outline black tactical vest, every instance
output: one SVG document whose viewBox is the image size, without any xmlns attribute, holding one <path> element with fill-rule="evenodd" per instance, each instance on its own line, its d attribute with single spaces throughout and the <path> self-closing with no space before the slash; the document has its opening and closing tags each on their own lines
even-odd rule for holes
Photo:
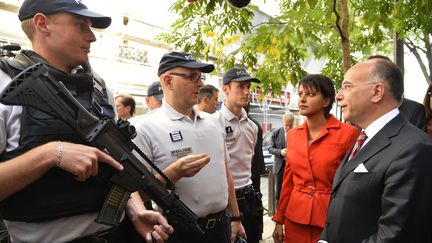
<svg viewBox="0 0 432 243">
<path fill-rule="evenodd" d="M 101 163 L 99 165 L 100 171 L 97 176 L 91 177 L 84 182 L 76 181 L 71 174 L 59 168 L 53 168 L 35 182 L 4 200 L 0 204 L 1 213 L 4 219 L 16 221 L 38 222 L 90 212 L 94 212 L 99 210 L 110 187 L 109 176 L 113 173 L 113 169 Z M 88 65 L 84 65 L 82 71 L 75 74 L 68 74 L 50 66 L 38 55 L 32 51 L 24 50 L 12 60 L 2 60 L 0 67 L 3 71 L 9 74 L 12 78 L 28 67 L 39 62 L 46 64 L 49 68 L 49 73 L 58 81 L 62 81 L 78 101 L 88 110 L 100 118 L 109 118 L 114 119 L 114 109 L 109 103 L 104 81 L 94 74 Z M 65 141 L 82 144 L 88 144 L 77 136 L 73 129 L 57 118 L 31 107 L 24 106 L 22 112 L 19 145 L 15 150 L 4 152 L 0 155 L 0 162 L 8 160 L 26 152 L 37 146 L 52 141 Z"/>
</svg>

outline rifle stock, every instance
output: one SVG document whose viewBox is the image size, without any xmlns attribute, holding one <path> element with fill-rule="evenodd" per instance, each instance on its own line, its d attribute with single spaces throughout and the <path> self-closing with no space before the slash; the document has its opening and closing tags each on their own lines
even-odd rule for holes
<svg viewBox="0 0 432 243">
<path fill-rule="evenodd" d="M 78 135 L 92 145 L 105 151 L 124 166 L 124 170 L 116 173 L 110 178 L 113 184 L 98 215 L 97 221 L 104 224 L 118 225 L 131 192 L 143 190 L 162 208 L 169 222 L 186 230 L 203 233 L 198 224 L 198 217 L 179 199 L 174 190 L 173 183 L 140 151 L 127 134 L 123 131 L 111 119 L 99 119 L 86 110 L 71 94 L 62 82 L 57 81 L 49 75 L 47 67 L 39 63 L 28 68 L 16 76 L 3 90 L 0 94 L 0 102 L 9 105 L 30 106 L 50 114 L 62 120 L 74 129 Z M 173 190 L 168 190 L 147 168 L 133 152 L 134 150 L 167 181 L 167 186 Z"/>
</svg>

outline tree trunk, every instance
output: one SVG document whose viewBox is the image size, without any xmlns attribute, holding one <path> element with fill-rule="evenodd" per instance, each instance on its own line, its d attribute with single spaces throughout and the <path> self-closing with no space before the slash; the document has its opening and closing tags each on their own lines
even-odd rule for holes
<svg viewBox="0 0 432 243">
<path fill-rule="evenodd" d="M 342 26 L 342 34 L 341 38 L 342 48 L 343 62 L 344 72 L 348 71 L 348 70 L 351 66 L 350 46 L 349 35 L 349 14 L 348 5 L 346 0 L 340 0 L 340 4 L 342 15 L 342 20 L 341 18 Z"/>
<path fill-rule="evenodd" d="M 429 75 L 426 77 L 429 85 L 430 83 L 431 85 L 432 81 L 432 45 L 431 41 L 429 37 L 432 34 L 430 33 L 424 32 L 423 35 L 424 35 L 424 39 L 423 39 L 425 44 L 426 56 L 428 64 L 429 70 Z"/>
<path fill-rule="evenodd" d="M 419 47 L 414 44 L 414 42 L 409 39 L 407 39 L 404 43 L 415 57 L 418 63 L 427 83 L 429 84 L 432 82 L 431 78 L 432 60 L 431 47 L 429 42 L 429 38 L 424 38 L 423 40 L 425 44 L 425 49 L 423 50 Z M 427 60 L 429 64 L 427 68 L 425 64 L 423 61 L 419 52 L 419 50 L 426 54 Z M 429 72 L 428 74 L 428 70 L 429 68 Z"/>
</svg>

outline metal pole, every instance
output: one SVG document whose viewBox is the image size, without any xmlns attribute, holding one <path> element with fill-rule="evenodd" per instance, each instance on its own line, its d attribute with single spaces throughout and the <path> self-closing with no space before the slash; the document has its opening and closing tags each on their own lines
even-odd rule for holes
<svg viewBox="0 0 432 243">
<path fill-rule="evenodd" d="M 274 178 L 273 169 L 273 165 L 269 165 L 268 168 L 269 173 L 268 174 L 268 215 L 269 217 L 273 216 L 275 212 L 274 191 L 275 190 L 274 185 Z"/>
</svg>

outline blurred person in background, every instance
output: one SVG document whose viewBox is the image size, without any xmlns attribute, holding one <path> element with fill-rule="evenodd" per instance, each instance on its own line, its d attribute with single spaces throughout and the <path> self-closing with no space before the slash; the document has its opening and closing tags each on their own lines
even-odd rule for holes
<svg viewBox="0 0 432 243">
<path fill-rule="evenodd" d="M 146 98 L 145 96 L 145 100 L 148 108 L 147 113 L 153 112 L 156 109 L 160 107 L 161 107 L 163 98 L 164 97 L 163 92 L 160 81 L 159 80 L 154 82 L 148 87 Z"/>
<path fill-rule="evenodd" d="M 160 81 L 156 81 L 149 85 L 149 86 L 147 90 L 147 94 L 145 96 L 145 100 L 147 107 L 147 113 L 132 117 L 129 121 L 132 124 L 136 123 L 137 121 L 141 119 L 148 114 L 150 114 L 162 106 L 162 101 L 164 96 Z M 148 201 L 145 202 L 147 210 L 148 209 L 152 209 L 151 204 L 148 204 Z"/>
<path fill-rule="evenodd" d="M 301 79 L 298 86 L 299 99 L 298 104 L 300 114 L 306 117 L 305 123 L 289 130 L 287 136 L 287 144 L 286 165 L 283 178 L 283 183 L 277 210 L 272 219 L 276 222 L 273 237 L 276 243 L 316 243 L 325 224 L 327 209 L 330 200 L 332 181 L 339 164 L 355 142 L 359 132 L 355 127 L 342 123 L 330 113 L 335 97 L 334 83 L 324 75 L 315 74 L 306 76 Z"/>
<path fill-rule="evenodd" d="M 120 94 L 115 97 L 115 99 L 117 114 L 119 119 L 127 120 L 131 118 L 133 115 L 135 111 L 136 102 L 132 96 L 127 94 Z"/>
<path fill-rule="evenodd" d="M 197 107 L 198 105 L 198 110 L 203 111 L 209 113 L 213 113 L 217 110 L 218 104 L 218 100 L 219 90 L 215 87 L 209 84 L 207 84 L 200 88 L 198 96 L 198 102 Z"/>
<path fill-rule="evenodd" d="M 270 146 L 268 149 L 269 153 L 275 155 L 273 166 L 273 171 L 275 182 L 274 184 L 275 186 L 274 202 L 277 204 L 279 200 L 280 196 L 280 192 L 282 185 L 282 181 L 284 173 L 285 164 L 287 149 L 286 144 L 286 140 L 287 132 L 293 127 L 294 121 L 294 116 L 291 112 L 287 111 L 282 117 L 282 127 L 272 132 L 272 136 L 270 142 Z"/>
</svg>

